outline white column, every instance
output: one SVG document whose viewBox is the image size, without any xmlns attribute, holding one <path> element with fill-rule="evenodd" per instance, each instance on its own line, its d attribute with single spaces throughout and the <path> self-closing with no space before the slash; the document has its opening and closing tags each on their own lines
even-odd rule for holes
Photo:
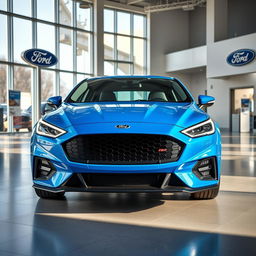
<svg viewBox="0 0 256 256">
<path fill-rule="evenodd" d="M 95 0 L 94 3 L 94 73 L 97 77 L 98 76 L 104 75 L 104 1 L 100 0 Z"/>
</svg>

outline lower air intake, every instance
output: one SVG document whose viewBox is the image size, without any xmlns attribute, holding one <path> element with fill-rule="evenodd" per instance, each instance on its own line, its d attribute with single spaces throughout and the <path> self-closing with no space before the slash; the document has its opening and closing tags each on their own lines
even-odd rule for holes
<svg viewBox="0 0 256 256">
<path fill-rule="evenodd" d="M 35 165 L 35 169 L 34 178 L 37 179 L 48 179 L 56 172 L 54 166 L 52 164 L 49 160 L 43 158 L 35 157 L 34 163 Z"/>
</svg>

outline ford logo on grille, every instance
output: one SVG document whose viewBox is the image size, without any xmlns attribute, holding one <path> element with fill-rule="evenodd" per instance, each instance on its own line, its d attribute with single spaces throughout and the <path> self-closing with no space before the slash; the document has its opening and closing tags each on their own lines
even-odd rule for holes
<svg viewBox="0 0 256 256">
<path fill-rule="evenodd" d="M 255 51 L 250 49 L 241 49 L 236 51 L 235 51 L 229 54 L 226 60 L 228 64 L 232 65 L 233 66 L 240 66 L 245 65 L 253 61 L 255 57 Z"/>
<path fill-rule="evenodd" d="M 121 129 L 127 129 L 131 127 L 128 125 L 117 125 L 114 127 Z"/>
<path fill-rule="evenodd" d="M 50 52 L 42 49 L 33 48 L 25 51 L 21 54 L 21 56 L 23 59 L 25 61 L 29 64 L 33 66 L 44 67 L 49 67 L 55 65 L 58 61 L 56 56 Z"/>
</svg>

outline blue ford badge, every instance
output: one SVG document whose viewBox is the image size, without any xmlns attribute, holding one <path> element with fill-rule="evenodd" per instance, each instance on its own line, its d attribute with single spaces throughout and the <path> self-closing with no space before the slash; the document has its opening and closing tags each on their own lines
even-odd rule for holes
<svg viewBox="0 0 256 256">
<path fill-rule="evenodd" d="M 226 60 L 228 64 L 235 66 L 240 66 L 245 65 L 253 61 L 255 57 L 255 51 L 250 49 L 239 49 L 229 54 Z"/>
<path fill-rule="evenodd" d="M 38 49 L 34 48 L 35 49 L 30 49 L 23 52 L 21 56 L 22 56 L 23 60 L 27 62 L 29 64 L 33 66 L 45 67 L 49 67 L 55 65 L 58 61 L 57 57 L 55 55 L 48 51 L 42 49 Z"/>
</svg>

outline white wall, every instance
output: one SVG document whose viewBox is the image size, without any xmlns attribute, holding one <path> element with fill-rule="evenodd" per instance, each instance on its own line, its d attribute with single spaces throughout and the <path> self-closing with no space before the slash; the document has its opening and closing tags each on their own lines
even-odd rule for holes
<svg viewBox="0 0 256 256">
<path fill-rule="evenodd" d="M 208 113 L 212 116 L 212 118 L 218 122 L 221 128 L 230 128 L 230 88 L 237 88 L 254 86 L 256 91 L 256 73 L 251 74 L 242 75 L 236 76 L 228 77 L 224 79 L 208 79 L 207 84 L 208 95 L 210 95 L 216 98 L 216 101 L 214 105 L 208 109 Z M 254 97 L 254 103 L 255 101 L 255 95 Z"/>
<path fill-rule="evenodd" d="M 182 50 L 188 48 L 189 37 L 188 26 L 188 12 L 184 12 L 183 10 L 175 10 L 173 11 L 167 11 L 156 13 L 152 13 L 150 16 L 150 73 L 153 75 L 166 75 L 165 56 L 167 53 Z"/>
<path fill-rule="evenodd" d="M 150 14 L 150 52 L 149 50 L 150 58 L 150 73 L 154 75 L 166 75 L 166 54 L 174 52 L 180 51 L 191 48 L 205 45 L 206 41 L 206 7 L 196 7 L 195 10 L 191 11 L 176 10 L 159 12 Z"/>
<path fill-rule="evenodd" d="M 205 95 L 205 91 L 207 90 L 207 86 L 206 71 L 202 71 L 202 72 L 195 73 L 191 75 L 190 91 L 197 101 L 198 95 Z M 212 96 L 212 95 L 207 92 L 208 95 Z"/>
<path fill-rule="evenodd" d="M 206 44 L 206 7 L 197 7 L 192 11 L 190 11 L 188 12 L 189 16 L 189 48 L 191 48 L 201 46 Z"/>
<path fill-rule="evenodd" d="M 168 75 L 179 79 L 187 88 L 195 99 L 197 102 L 198 96 L 199 95 L 203 95 L 205 94 L 205 90 L 207 90 L 207 84 L 206 73 L 204 69 L 202 72 L 198 72 L 191 74 L 184 74 L 176 72 L 169 73 Z"/>
<path fill-rule="evenodd" d="M 207 62 L 207 51 L 206 46 L 200 46 L 202 47 L 198 47 L 172 53 L 166 55 L 166 72 L 172 72 L 194 68 L 206 66 Z"/>
<path fill-rule="evenodd" d="M 222 41 L 207 45 L 207 76 L 208 78 L 228 76 L 242 74 L 247 73 L 256 72 L 256 60 L 246 65 L 242 66 L 235 66 L 229 65 L 226 61 L 227 56 L 234 51 L 241 49 L 247 48 L 251 49 L 256 50 L 256 33 L 247 35 L 235 38 Z"/>
</svg>

